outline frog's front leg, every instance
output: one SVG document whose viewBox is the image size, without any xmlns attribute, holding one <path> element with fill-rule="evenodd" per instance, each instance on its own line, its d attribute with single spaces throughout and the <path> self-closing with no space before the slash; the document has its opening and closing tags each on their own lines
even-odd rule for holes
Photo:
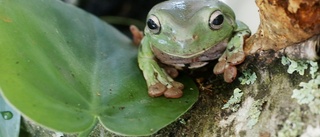
<svg viewBox="0 0 320 137">
<path fill-rule="evenodd" d="M 237 74 L 237 70 L 235 66 L 241 63 L 245 60 L 245 54 L 243 50 L 243 46 L 244 44 L 245 38 L 250 36 L 250 31 L 248 27 L 243 23 L 239 21 L 237 21 L 237 28 L 235 31 L 235 33 L 228 43 L 227 47 L 223 55 L 219 58 L 218 62 L 214 68 L 214 73 L 216 74 L 220 74 L 224 73 L 224 80 L 229 83 L 233 81 L 235 78 Z"/>
<path fill-rule="evenodd" d="M 139 46 L 138 60 L 139 66 L 142 71 L 148 87 L 148 92 L 149 96 L 154 97 L 162 96 L 163 95 L 168 98 L 180 98 L 183 94 L 182 90 L 184 86 L 180 83 L 175 81 L 166 73 L 165 69 L 161 68 L 156 61 L 150 46 L 147 40 L 143 39 L 140 48 Z"/>
</svg>

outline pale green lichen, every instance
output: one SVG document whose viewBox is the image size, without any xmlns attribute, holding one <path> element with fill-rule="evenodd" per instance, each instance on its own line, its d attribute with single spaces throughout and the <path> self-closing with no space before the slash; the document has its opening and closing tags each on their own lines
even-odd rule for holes
<svg viewBox="0 0 320 137">
<path fill-rule="evenodd" d="M 320 114 L 320 88 L 319 90 L 320 82 L 320 75 L 316 75 L 318 76 L 315 79 L 311 79 L 308 83 L 302 82 L 298 85 L 302 88 L 298 89 L 294 89 L 293 91 L 292 98 L 295 98 L 299 104 L 307 104 L 309 107 L 311 112 L 315 113 L 316 114 Z"/>
<path fill-rule="evenodd" d="M 234 89 L 234 93 L 233 94 L 228 101 L 222 108 L 222 109 L 226 109 L 228 108 L 234 112 L 238 110 L 240 106 L 241 98 L 243 94 L 241 90 L 239 88 L 235 88 L 237 89 Z"/>
<path fill-rule="evenodd" d="M 239 77 L 239 81 L 242 83 L 239 83 L 243 85 L 245 84 L 249 85 L 254 83 L 256 81 L 257 77 L 255 72 L 253 72 L 249 69 L 242 72 L 243 75 Z"/>
<path fill-rule="evenodd" d="M 310 65 L 310 73 L 312 77 L 313 80 L 317 74 L 316 71 L 317 73 L 319 66 L 318 68 L 318 63 L 313 61 L 308 61 L 308 62 Z"/>
<path fill-rule="evenodd" d="M 309 62 L 307 61 L 302 60 L 298 60 L 296 61 L 288 58 L 284 56 L 283 56 L 281 60 L 281 63 L 284 65 L 289 65 L 287 72 L 290 74 L 291 74 L 296 71 L 297 72 L 301 75 L 304 75 L 305 70 L 308 68 Z"/>
<path fill-rule="evenodd" d="M 278 131 L 277 136 L 280 137 L 296 137 L 302 134 L 302 133 L 304 129 L 304 124 L 300 116 L 300 109 L 296 109 L 295 111 L 291 112 L 285 122 L 282 125 L 284 126 Z"/>
<path fill-rule="evenodd" d="M 283 56 L 281 61 L 283 65 L 289 65 L 288 72 L 288 73 L 292 74 L 295 71 L 299 72 L 300 75 L 304 75 L 304 71 L 310 66 L 309 70 L 309 74 L 310 74 L 312 79 L 308 82 L 301 82 L 299 85 L 300 89 L 294 89 L 291 97 L 296 99 L 299 104 L 307 104 L 310 109 L 311 112 L 316 114 L 320 114 L 320 75 L 318 71 L 318 63 L 313 61 L 307 60 L 303 60 L 295 61 L 285 57 L 284 58 Z"/>
<path fill-rule="evenodd" d="M 320 114 L 320 99 L 318 99 L 320 98 L 316 99 L 310 103 L 308 105 L 310 109 L 311 112 L 315 114 Z"/>
<path fill-rule="evenodd" d="M 263 102 L 261 101 L 255 101 L 251 107 L 249 111 L 249 115 L 248 119 L 247 126 L 249 129 L 253 129 L 251 128 L 258 122 L 260 114 L 261 114 L 261 111 Z"/>
</svg>

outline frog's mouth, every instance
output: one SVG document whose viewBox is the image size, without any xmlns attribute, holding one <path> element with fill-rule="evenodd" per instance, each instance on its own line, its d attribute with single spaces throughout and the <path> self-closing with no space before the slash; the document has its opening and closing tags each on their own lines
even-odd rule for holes
<svg viewBox="0 0 320 137">
<path fill-rule="evenodd" d="M 183 69 L 181 68 L 187 67 L 190 69 L 194 68 L 198 68 L 207 65 L 209 60 L 210 61 L 218 58 L 222 55 L 225 50 L 227 46 L 227 42 L 225 41 L 224 41 L 212 46 L 212 47 L 205 50 L 199 52 L 203 52 L 201 54 L 197 53 L 183 57 L 171 55 L 167 53 L 163 52 L 157 48 L 153 46 L 153 50 L 154 54 L 159 61 L 165 64 L 174 66 L 178 69 Z"/>
</svg>

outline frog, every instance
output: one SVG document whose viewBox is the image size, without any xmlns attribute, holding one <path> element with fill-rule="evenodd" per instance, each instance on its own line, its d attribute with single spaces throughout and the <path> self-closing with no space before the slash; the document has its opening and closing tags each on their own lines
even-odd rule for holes
<svg viewBox="0 0 320 137">
<path fill-rule="evenodd" d="M 235 14 L 229 6 L 218 0 L 169 0 L 155 5 L 148 13 L 144 30 L 144 35 L 141 40 L 137 58 L 139 67 L 142 72 L 148 88 L 148 95 L 152 97 L 158 97 L 163 96 L 167 98 L 179 98 L 183 96 L 184 84 L 174 80 L 178 74 L 178 70 L 185 69 L 196 69 L 205 66 L 213 60 L 219 60 L 213 69 L 213 73 L 217 75 L 222 74 L 225 81 L 230 83 L 236 78 L 237 72 L 236 66 L 245 61 L 245 53 L 243 48 L 245 43 L 245 39 L 251 35 L 251 32 L 247 25 L 235 18 Z"/>
</svg>

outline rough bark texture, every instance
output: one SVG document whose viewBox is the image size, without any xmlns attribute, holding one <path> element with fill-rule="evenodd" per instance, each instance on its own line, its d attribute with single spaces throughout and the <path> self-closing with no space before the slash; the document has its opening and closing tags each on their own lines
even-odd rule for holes
<svg viewBox="0 0 320 137">
<path fill-rule="evenodd" d="M 304 41 L 320 33 L 320 4 L 319 0 L 256 0 L 257 6 L 259 7 L 260 19 L 261 23 L 256 34 L 255 34 L 248 39 L 247 44 L 245 48 L 246 53 L 250 54 L 254 53 L 258 50 L 266 50 L 271 49 L 276 51 L 291 45 L 297 43 Z"/>
<path fill-rule="evenodd" d="M 304 136 L 310 135 L 310 137 L 320 135 L 320 93 L 319 84 L 312 88 L 315 94 L 311 103 L 302 103 L 298 100 L 292 97 L 294 89 L 299 89 L 300 82 L 307 82 L 311 79 L 317 79 L 308 72 L 313 70 L 311 68 L 306 70 L 303 76 L 295 72 L 292 74 L 287 73 L 288 66 L 281 65 L 281 53 L 292 55 L 297 58 L 301 57 L 302 51 L 308 45 L 312 47 L 310 51 L 314 52 L 313 56 L 317 55 L 317 46 L 319 46 L 320 32 L 320 0 L 257 0 L 256 2 L 260 10 L 261 23 L 257 33 L 252 35 L 246 42 L 245 50 L 248 56 L 244 64 L 240 66 L 239 71 L 250 70 L 256 73 L 257 79 L 254 84 L 248 85 L 242 85 L 237 80 L 231 84 L 223 83 L 223 77 L 212 75 L 208 77 L 195 76 L 195 79 L 198 83 L 201 91 L 199 101 L 194 105 L 192 109 L 176 121 L 167 127 L 161 130 L 153 136 L 157 137 L 168 136 L 230 137 L 234 136 L 249 137 Z M 225 109 L 221 109 L 230 99 L 232 95 L 236 96 L 233 92 L 235 88 L 241 89 L 243 94 L 237 102 L 232 104 Z M 114 136 L 106 131 L 99 125 L 90 136 Z M 296 45 L 299 49 L 277 52 L 280 50 L 286 48 L 291 45 Z M 39 127 L 30 126 L 27 122 L 27 127 L 34 133 Z M 296 43 L 303 42 L 311 38 L 311 44 L 298 44 Z M 303 54 L 309 54 L 308 50 Z M 54 135 L 49 133 L 46 135 Z M 294 50 L 296 52 L 291 54 Z"/>
<path fill-rule="evenodd" d="M 320 115 L 311 113 L 307 105 L 299 105 L 296 100 L 292 98 L 293 90 L 298 88 L 299 83 L 302 81 L 309 81 L 310 77 L 309 75 L 302 76 L 297 73 L 291 74 L 287 74 L 287 66 L 285 66 L 280 63 L 280 59 L 268 60 L 259 59 L 259 57 L 264 58 L 274 57 L 272 52 L 267 52 L 264 57 L 250 56 L 248 61 L 253 62 L 245 65 L 247 65 L 246 69 L 250 69 L 255 71 L 257 75 L 257 80 L 254 84 L 247 86 L 240 85 L 238 81 L 230 85 L 222 84 L 217 81 L 224 81 L 220 78 L 214 78 L 212 82 L 218 85 L 201 92 L 199 101 L 197 103 L 188 113 L 170 127 L 159 132 L 159 134 L 154 136 L 188 136 L 229 137 L 234 136 L 259 137 L 280 136 L 280 134 L 285 134 L 285 136 L 295 136 L 304 134 L 308 126 L 312 126 L 315 127 L 320 124 L 316 119 L 320 119 Z M 239 87 L 243 93 L 241 100 L 239 109 L 235 111 L 231 110 L 236 106 L 232 106 L 227 109 L 221 109 L 232 94 L 234 88 Z M 290 120 L 289 116 L 297 116 L 291 119 Z"/>
</svg>

